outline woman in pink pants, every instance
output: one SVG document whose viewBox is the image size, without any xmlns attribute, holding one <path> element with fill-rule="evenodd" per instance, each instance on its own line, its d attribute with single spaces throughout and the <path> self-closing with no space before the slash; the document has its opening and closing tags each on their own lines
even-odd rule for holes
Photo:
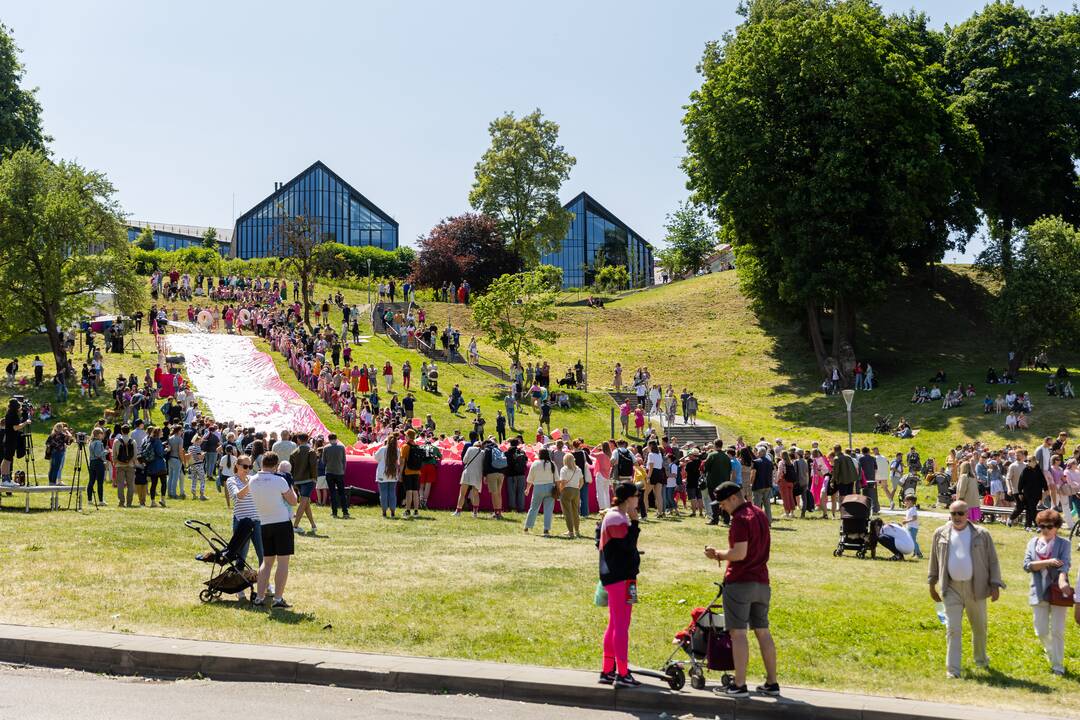
<svg viewBox="0 0 1080 720">
<path fill-rule="evenodd" d="M 637 503 L 637 488 L 631 483 L 620 483 L 615 489 L 615 506 L 606 513 L 601 524 L 599 542 L 599 569 L 600 581 L 608 595 L 609 620 L 603 640 L 603 665 L 599 680 L 600 684 L 614 684 L 619 687 L 631 687 L 641 685 L 631 674 L 628 667 L 629 628 L 633 605 L 637 600 L 636 578 L 639 570 L 639 554 L 637 548 L 639 529 Z"/>
</svg>

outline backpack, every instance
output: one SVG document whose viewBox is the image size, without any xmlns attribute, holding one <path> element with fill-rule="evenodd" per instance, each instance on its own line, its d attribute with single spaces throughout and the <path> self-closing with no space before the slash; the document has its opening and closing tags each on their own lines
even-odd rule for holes
<svg viewBox="0 0 1080 720">
<path fill-rule="evenodd" d="M 436 465 L 441 461 L 441 451 L 433 444 L 428 444 L 421 447 L 424 464 Z"/>
<path fill-rule="evenodd" d="M 491 454 L 490 461 L 491 467 L 496 470 L 505 470 L 508 464 L 504 452 L 497 446 L 493 446 L 490 450 Z"/>
<path fill-rule="evenodd" d="M 131 462 L 134 452 L 134 442 L 129 439 L 125 439 L 115 445 L 116 461 L 119 463 L 127 463 Z"/>
<path fill-rule="evenodd" d="M 146 464 L 152 463 L 155 459 L 155 452 L 150 437 L 144 440 L 139 452 L 139 459 Z"/>
<path fill-rule="evenodd" d="M 624 448 L 618 448 L 617 453 L 618 476 L 623 477 L 632 477 L 634 473 L 634 462 L 632 454 Z"/>
<path fill-rule="evenodd" d="M 785 480 L 790 483 L 794 484 L 798 484 L 798 473 L 793 460 L 789 462 L 785 463 Z"/>
<path fill-rule="evenodd" d="M 513 456 L 513 474 L 517 476 L 526 476 L 528 460 L 526 454 L 519 449 L 517 449 Z"/>
<path fill-rule="evenodd" d="M 408 443 L 409 451 L 408 456 L 406 460 L 405 467 L 410 470 L 419 470 L 424 460 L 424 452 L 420 450 L 419 446 L 412 443 Z"/>
</svg>

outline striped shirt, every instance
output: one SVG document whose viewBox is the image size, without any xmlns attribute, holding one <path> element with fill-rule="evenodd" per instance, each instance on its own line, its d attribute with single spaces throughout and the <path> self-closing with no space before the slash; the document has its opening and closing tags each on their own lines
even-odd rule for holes
<svg viewBox="0 0 1080 720">
<path fill-rule="evenodd" d="M 241 488 L 237 477 L 233 476 L 227 479 L 226 483 L 227 491 L 233 502 L 233 517 L 238 520 L 248 518 L 255 520 L 259 520 L 259 515 L 257 511 L 253 496 L 250 492 L 245 496 L 241 498 L 238 494 Z"/>
</svg>

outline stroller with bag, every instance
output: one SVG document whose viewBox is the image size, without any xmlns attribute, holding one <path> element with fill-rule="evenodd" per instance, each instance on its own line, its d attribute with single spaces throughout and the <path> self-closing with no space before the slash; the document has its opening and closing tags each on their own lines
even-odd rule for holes
<svg viewBox="0 0 1080 720">
<path fill-rule="evenodd" d="M 733 679 L 727 671 L 734 670 L 731 639 L 725 627 L 722 603 L 723 583 L 716 582 L 717 594 L 708 606 L 695 608 L 691 614 L 691 622 L 675 635 L 673 642 L 676 646 L 659 673 L 649 671 L 635 670 L 637 674 L 655 677 L 666 681 L 673 691 L 684 688 L 686 675 L 690 676 L 691 686 L 696 689 L 705 689 L 705 670 L 725 671 L 720 680 L 724 687 L 730 685 Z M 676 661 L 675 656 L 684 651 L 689 661 Z"/>
<path fill-rule="evenodd" d="M 854 550 L 857 558 L 864 559 L 870 547 L 870 532 L 869 523 L 871 512 L 871 502 L 868 496 L 853 494 L 842 497 L 841 506 L 841 521 L 840 538 L 837 546 L 833 553 L 837 557 L 842 556 L 845 550 Z"/>
<path fill-rule="evenodd" d="M 254 522 L 249 519 L 243 519 L 238 522 L 236 529 L 228 542 L 207 523 L 189 519 L 184 522 L 185 526 L 197 532 L 209 545 L 210 551 L 197 555 L 196 559 L 211 565 L 210 578 L 204 583 L 205 587 L 199 594 L 199 600 L 205 603 L 220 599 L 223 594 L 239 594 L 254 586 L 257 572 L 244 561 L 239 552 L 251 538 L 254 530 Z"/>
</svg>

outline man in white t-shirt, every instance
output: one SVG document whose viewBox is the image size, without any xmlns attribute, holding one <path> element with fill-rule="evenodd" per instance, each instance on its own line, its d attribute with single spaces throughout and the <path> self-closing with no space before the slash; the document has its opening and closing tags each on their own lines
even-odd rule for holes
<svg viewBox="0 0 1080 720">
<path fill-rule="evenodd" d="M 978 667 L 988 667 L 987 646 L 987 597 L 996 602 L 1004 585 L 992 536 L 988 531 L 969 522 L 967 503 L 955 500 L 950 506 L 950 522 L 936 530 L 931 543 L 928 578 L 930 596 L 936 602 L 944 602 L 947 618 L 947 678 L 959 678 L 962 648 L 962 617 L 966 613 L 971 628 L 974 660 Z M 936 588 L 940 579 L 941 593 Z"/>
<path fill-rule="evenodd" d="M 290 558 L 294 553 L 294 530 L 292 524 L 292 506 L 297 505 L 297 496 L 282 476 L 275 472 L 280 462 L 275 452 L 264 454 L 262 461 L 262 471 L 251 480 L 251 491 L 260 523 L 264 556 L 258 573 L 257 592 L 253 604 L 260 607 L 264 604 L 270 573 L 277 567 L 274 577 L 274 598 L 270 607 L 287 609 L 291 606 L 282 598 L 288 575 Z"/>
</svg>

